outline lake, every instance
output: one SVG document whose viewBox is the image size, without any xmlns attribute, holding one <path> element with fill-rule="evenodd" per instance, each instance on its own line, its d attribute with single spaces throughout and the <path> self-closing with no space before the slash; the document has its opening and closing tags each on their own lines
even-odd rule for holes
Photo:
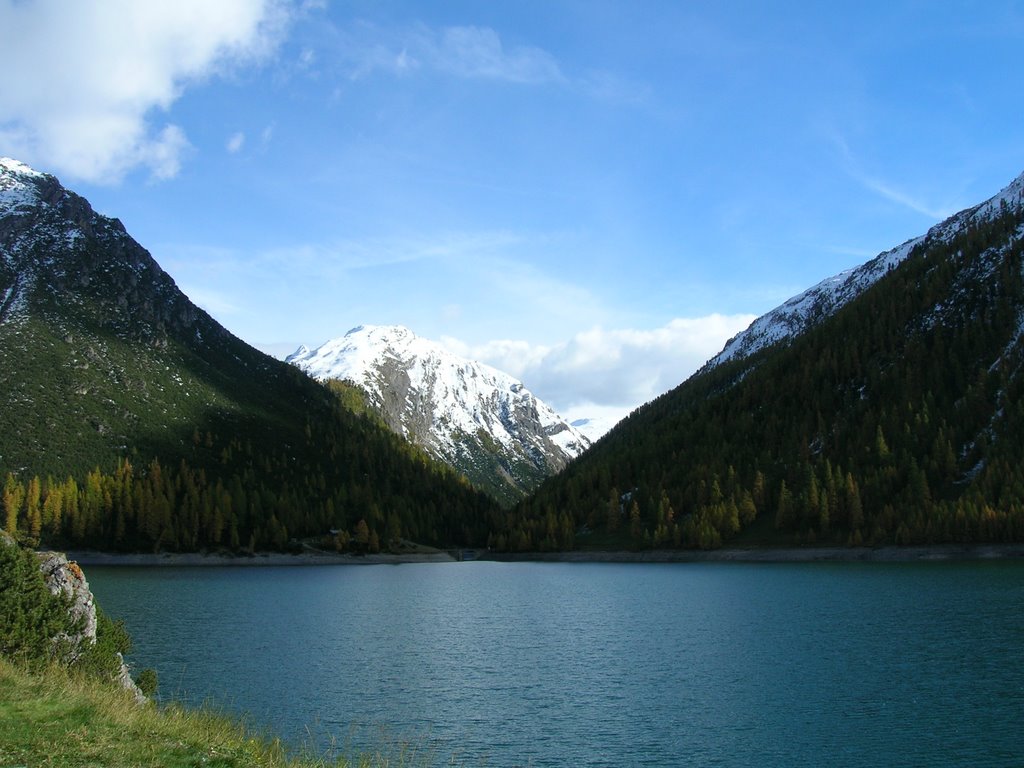
<svg viewBox="0 0 1024 768">
<path fill-rule="evenodd" d="M 125 622 L 134 639 L 133 666 L 157 668 L 162 700 L 210 701 L 273 729 L 291 743 L 366 749 L 395 738 L 436 756 L 439 764 L 506 766 L 1020 766 L 1024 758 L 1024 562 L 947 563 L 669 564 L 473 563 L 294 567 L 166 568 L 88 567 L 85 572 L 102 607 Z"/>
</svg>

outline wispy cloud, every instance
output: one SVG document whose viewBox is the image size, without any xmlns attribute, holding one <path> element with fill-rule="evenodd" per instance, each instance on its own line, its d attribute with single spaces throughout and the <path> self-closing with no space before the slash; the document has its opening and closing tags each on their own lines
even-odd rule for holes
<svg viewBox="0 0 1024 768">
<path fill-rule="evenodd" d="M 854 155 L 845 139 L 839 134 L 833 136 L 833 140 L 839 151 L 845 172 L 862 186 L 889 201 L 936 221 L 945 219 L 960 209 L 951 205 L 935 205 L 902 189 L 895 184 L 865 171 Z"/>
<path fill-rule="evenodd" d="M 190 299 L 194 303 L 206 311 L 212 316 L 223 319 L 238 315 L 240 310 L 237 304 L 227 296 L 219 291 L 213 290 L 206 286 L 186 284 L 182 284 L 181 289 Z"/>
<path fill-rule="evenodd" d="M 530 46 L 505 46 L 497 33 L 488 27 L 446 27 L 432 46 L 430 57 L 438 68 L 464 78 L 483 78 L 530 84 L 564 81 L 558 62 L 554 56 L 539 48 Z"/>
<path fill-rule="evenodd" d="M 260 147 L 261 151 L 266 151 L 268 148 L 273 138 L 276 127 L 276 123 L 271 123 L 265 126 L 260 135 Z"/>
<path fill-rule="evenodd" d="M 147 167 L 157 179 L 175 177 L 190 145 L 182 128 L 172 123 L 154 125 L 154 112 L 169 109 L 191 83 L 267 57 L 275 48 L 288 24 L 289 7 L 277 0 L 223 0 L 213 4 L 200 0 L 154 3 L 122 0 L 100 3 L 66 3 L 59 0 L 40 0 L 23 3 L 0 2 L 0 136 L 4 152 L 74 178 L 97 182 L 115 182 L 135 167 Z M 59 51 L 59 55 L 39 56 L 42 50 Z"/>
<path fill-rule="evenodd" d="M 508 44 L 493 28 L 478 26 L 454 26 L 434 28 L 422 24 L 396 29 L 387 29 L 364 21 L 345 28 L 336 28 L 334 32 L 337 39 L 332 55 L 336 56 L 345 68 L 350 79 L 357 80 L 378 72 L 401 76 L 417 72 L 434 72 L 465 79 L 489 80 L 533 85 L 566 81 L 557 58 L 539 47 L 520 44 Z"/>
<path fill-rule="evenodd" d="M 245 133 L 240 131 L 231 135 L 226 143 L 226 148 L 229 154 L 238 154 L 244 146 L 246 139 Z"/>
<path fill-rule="evenodd" d="M 202 264 L 206 273 L 222 278 L 240 270 L 268 277 L 281 273 L 317 280 L 337 279 L 347 273 L 430 260 L 441 262 L 489 261 L 496 252 L 524 241 L 523 236 L 507 230 L 439 233 L 432 235 L 375 237 L 320 243 L 306 243 L 248 251 L 232 247 L 168 243 L 155 247 L 166 262 L 165 266 L 173 271 L 189 269 L 192 264 Z M 514 284 L 518 277 L 510 274 L 509 279 Z"/>
<path fill-rule="evenodd" d="M 287 266 L 289 270 L 316 275 L 377 268 L 385 266 L 432 259 L 437 260 L 455 259 L 493 252 L 522 241 L 520 236 L 507 230 L 471 232 L 454 232 L 420 236 L 371 237 L 351 240 L 340 240 L 328 243 L 304 244 L 266 250 L 254 256 L 253 260 L 258 264 Z"/>
<path fill-rule="evenodd" d="M 590 72 L 579 80 L 580 87 L 593 98 L 614 105 L 621 105 L 625 106 L 646 104 L 651 101 L 654 91 L 648 83 L 627 78 L 608 71 L 601 70 Z"/>
<path fill-rule="evenodd" d="M 953 209 L 936 207 L 903 191 L 880 179 L 863 174 L 853 176 L 867 188 L 877 193 L 886 199 L 903 206 L 932 219 L 941 220 L 946 218 L 954 213 Z"/>
<path fill-rule="evenodd" d="M 317 59 L 324 61 L 333 60 L 347 81 L 360 81 L 378 73 L 399 77 L 432 74 L 462 79 L 530 86 L 557 86 L 607 104 L 624 107 L 650 105 L 654 92 L 651 84 L 610 70 L 596 69 L 573 71 L 553 53 L 538 46 L 522 43 L 511 43 L 496 30 L 486 26 L 460 26 L 432 27 L 422 24 L 396 28 L 384 27 L 363 21 L 333 28 L 331 44 Z M 339 86 L 332 97 L 338 99 L 345 89 Z"/>
<path fill-rule="evenodd" d="M 851 257 L 861 263 L 878 255 L 878 251 L 850 246 L 844 246 L 826 245 L 821 247 L 824 252 Z M 794 291 L 789 295 L 795 295 Z"/>
</svg>

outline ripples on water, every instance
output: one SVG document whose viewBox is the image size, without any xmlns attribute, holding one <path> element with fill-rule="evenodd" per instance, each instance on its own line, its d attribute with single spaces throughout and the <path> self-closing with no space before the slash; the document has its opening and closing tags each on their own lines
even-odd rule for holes
<svg viewBox="0 0 1024 768">
<path fill-rule="evenodd" d="M 248 713 L 296 744 L 377 746 L 385 733 L 466 765 L 605 766 L 1007 766 L 1024 764 L 1024 563 L 738 565 L 734 564 L 504 564 L 479 562 L 397 566 L 170 569 L 89 568 L 86 573 L 106 611 L 125 620 L 135 641 L 134 664 L 158 669 L 162 695 L 196 703 L 205 699 Z"/>
</svg>

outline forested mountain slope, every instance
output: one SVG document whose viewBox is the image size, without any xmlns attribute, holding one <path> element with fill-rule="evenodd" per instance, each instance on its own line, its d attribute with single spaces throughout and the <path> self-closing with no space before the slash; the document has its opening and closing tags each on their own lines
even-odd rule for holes
<svg viewBox="0 0 1024 768">
<path fill-rule="evenodd" d="M 926 239 L 933 242 L 948 240 L 966 227 L 973 226 L 976 222 L 990 219 L 1008 207 L 1019 205 L 1022 179 L 1018 179 L 989 200 L 955 215 L 931 228 L 926 235 L 912 239 L 878 256 L 867 263 L 828 278 L 754 321 L 748 328 L 726 343 L 722 351 L 705 365 L 709 368 L 729 360 L 747 357 L 762 349 L 780 341 L 795 337 L 833 314 L 844 305 L 857 297 L 892 269 L 900 264 Z"/>
<path fill-rule="evenodd" d="M 122 548 L 283 547 L 291 537 L 321 534 L 332 528 L 351 532 L 363 548 L 401 536 L 436 544 L 473 543 L 485 535 L 494 505 L 455 474 L 373 422 L 348 412 L 333 394 L 300 371 L 245 345 L 193 304 L 117 220 L 96 214 L 86 200 L 63 188 L 55 178 L 4 158 L 0 163 L 0 477 L 7 477 L 2 499 L 3 527 L 60 544 Z"/>
<path fill-rule="evenodd" d="M 1003 541 L 1024 539 L 1024 299 L 1021 238 L 1024 233 L 1023 176 L 989 201 L 955 216 L 903 247 L 854 272 L 865 279 L 827 303 L 799 297 L 770 315 L 804 306 L 777 335 L 762 334 L 778 323 L 757 321 L 726 348 L 726 352 L 680 386 L 638 410 L 518 509 L 494 544 L 513 549 L 570 547 L 592 541 L 627 543 L 631 546 L 717 546 L 748 530 L 747 539 L 793 542 L 896 543 Z"/>
</svg>

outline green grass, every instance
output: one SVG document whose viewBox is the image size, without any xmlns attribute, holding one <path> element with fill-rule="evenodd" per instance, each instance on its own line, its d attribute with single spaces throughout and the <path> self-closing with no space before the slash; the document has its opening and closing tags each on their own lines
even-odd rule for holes
<svg viewBox="0 0 1024 768">
<path fill-rule="evenodd" d="M 434 761 L 402 746 L 356 757 L 327 758 L 290 755 L 280 741 L 222 714 L 205 709 L 191 710 L 176 706 L 138 705 L 123 691 L 56 667 L 38 675 L 29 672 L 0 657 L 0 766 L 11 768 L 18 766 L 103 767 L 230 768 L 397 768 L 433 765 Z"/>
</svg>

